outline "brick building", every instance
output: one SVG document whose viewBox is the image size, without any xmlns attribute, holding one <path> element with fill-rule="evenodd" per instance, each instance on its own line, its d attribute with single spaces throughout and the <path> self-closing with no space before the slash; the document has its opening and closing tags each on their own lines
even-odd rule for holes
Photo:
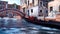
<svg viewBox="0 0 60 34">
<path fill-rule="evenodd" d="M 7 8 L 11 8 L 20 10 L 20 5 L 14 4 L 8 4 Z"/>
<path fill-rule="evenodd" d="M 7 8 L 8 2 L 4 1 L 0 1 L 0 9 L 2 9 Z"/>
<path fill-rule="evenodd" d="M 0 9 L 10 8 L 19 9 L 20 11 L 21 7 L 22 6 L 15 4 L 8 4 L 8 2 L 4 1 L 0 1 Z"/>
</svg>

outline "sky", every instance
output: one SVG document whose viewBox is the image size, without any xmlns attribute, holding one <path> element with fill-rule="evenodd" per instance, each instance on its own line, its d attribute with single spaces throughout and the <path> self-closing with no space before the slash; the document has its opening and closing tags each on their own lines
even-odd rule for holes
<svg viewBox="0 0 60 34">
<path fill-rule="evenodd" d="M 17 3 L 15 4 L 20 5 L 20 0 L 1 0 L 4 1 L 8 1 L 9 4 Z"/>
</svg>

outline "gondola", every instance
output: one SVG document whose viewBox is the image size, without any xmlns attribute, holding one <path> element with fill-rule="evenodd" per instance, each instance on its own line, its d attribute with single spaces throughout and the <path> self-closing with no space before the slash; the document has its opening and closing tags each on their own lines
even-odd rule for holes
<svg viewBox="0 0 60 34">
<path fill-rule="evenodd" d="M 60 22 L 51 20 L 47 21 L 41 20 L 39 20 L 35 18 L 31 19 L 33 18 L 25 18 L 26 21 L 30 23 L 37 24 L 35 25 L 40 25 L 48 27 L 60 29 Z"/>
</svg>

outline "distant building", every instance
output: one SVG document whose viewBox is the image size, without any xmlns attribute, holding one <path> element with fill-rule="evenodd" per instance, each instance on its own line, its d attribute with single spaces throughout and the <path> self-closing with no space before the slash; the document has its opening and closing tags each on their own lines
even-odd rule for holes
<svg viewBox="0 0 60 34">
<path fill-rule="evenodd" d="M 29 2 L 28 6 L 27 13 L 28 16 L 32 16 L 37 17 L 38 15 L 38 0 L 27 0 L 29 1 L 28 4 Z"/>
<path fill-rule="evenodd" d="M 55 0 L 48 3 L 48 14 L 49 16 L 53 16 L 53 17 L 57 14 L 55 13 L 59 13 L 60 11 L 60 0 Z"/>
<path fill-rule="evenodd" d="M 8 2 L 4 1 L 0 1 L 0 9 L 2 9 L 7 8 Z"/>
<path fill-rule="evenodd" d="M 38 6 L 34 6 L 36 7 L 32 7 L 28 9 L 26 13 L 27 13 L 28 16 L 38 17 Z"/>
<path fill-rule="evenodd" d="M 7 8 L 19 9 L 20 11 L 20 5 L 12 4 L 8 4 Z"/>
<path fill-rule="evenodd" d="M 8 4 L 8 2 L 4 1 L 0 1 L 0 9 L 10 8 L 19 9 L 19 11 L 21 6 L 16 4 Z"/>
<path fill-rule="evenodd" d="M 39 16 L 43 17 L 46 16 L 44 17 L 48 16 L 48 9 L 43 5 L 43 1 L 39 0 L 38 5 Z"/>
<path fill-rule="evenodd" d="M 16 9 L 16 4 L 8 4 L 7 8 L 8 6 L 8 8 L 12 8 Z"/>
<path fill-rule="evenodd" d="M 39 1 L 43 1 L 43 7 L 44 5 L 47 9 L 48 8 L 48 4 L 50 1 L 54 1 L 52 0 L 41 0 Z"/>
<path fill-rule="evenodd" d="M 43 5 L 43 1 L 37 0 L 23 0 L 25 1 L 21 0 L 23 1 L 22 8 L 24 13 L 28 16 L 33 16 L 38 18 L 39 17 L 43 17 L 48 15 L 48 12 L 46 7 L 44 6 Z"/>
</svg>

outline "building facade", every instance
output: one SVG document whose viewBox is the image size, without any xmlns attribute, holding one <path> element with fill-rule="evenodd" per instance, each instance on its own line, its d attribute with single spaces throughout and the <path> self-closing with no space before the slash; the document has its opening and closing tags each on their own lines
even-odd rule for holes
<svg viewBox="0 0 60 34">
<path fill-rule="evenodd" d="M 33 12 L 33 8 L 37 6 L 38 6 L 38 0 L 21 0 L 23 4 L 22 3 L 23 12 L 24 12 L 29 16 L 31 16 L 32 13 L 31 12 Z M 31 10 L 32 8 L 32 11 Z"/>
<path fill-rule="evenodd" d="M 47 8 L 44 6 L 43 5 L 43 1 L 37 0 L 27 0 L 23 1 L 23 6 L 22 4 L 23 12 L 27 14 L 27 16 L 31 16 L 39 18 L 40 17 L 47 16 L 48 14 Z"/>
<path fill-rule="evenodd" d="M 29 1 L 28 4 L 29 2 L 28 7 L 27 12 L 26 12 L 28 16 L 32 16 L 37 17 L 38 15 L 38 0 L 27 0 Z"/>
<path fill-rule="evenodd" d="M 8 2 L 4 1 L 0 1 L 0 9 L 10 8 L 19 9 L 20 11 L 20 5 L 14 4 L 8 4 Z"/>
<path fill-rule="evenodd" d="M 2 9 L 7 8 L 8 2 L 4 1 L 0 1 L 0 9 Z"/>
<path fill-rule="evenodd" d="M 55 0 L 48 3 L 48 15 L 53 17 L 57 15 L 56 14 L 60 12 L 60 0 Z"/>
<path fill-rule="evenodd" d="M 20 5 L 14 4 L 8 4 L 7 8 L 11 8 L 20 10 Z"/>
<path fill-rule="evenodd" d="M 54 1 L 52 0 L 41 0 L 39 1 L 43 1 L 43 7 L 44 5 L 47 9 L 48 8 L 48 4 L 50 1 Z"/>
<path fill-rule="evenodd" d="M 45 7 L 43 3 L 45 3 L 43 1 L 39 0 L 38 4 L 38 8 L 39 16 L 43 16 L 41 17 L 46 16 L 44 17 L 48 16 L 48 11 L 46 7 Z"/>
</svg>

